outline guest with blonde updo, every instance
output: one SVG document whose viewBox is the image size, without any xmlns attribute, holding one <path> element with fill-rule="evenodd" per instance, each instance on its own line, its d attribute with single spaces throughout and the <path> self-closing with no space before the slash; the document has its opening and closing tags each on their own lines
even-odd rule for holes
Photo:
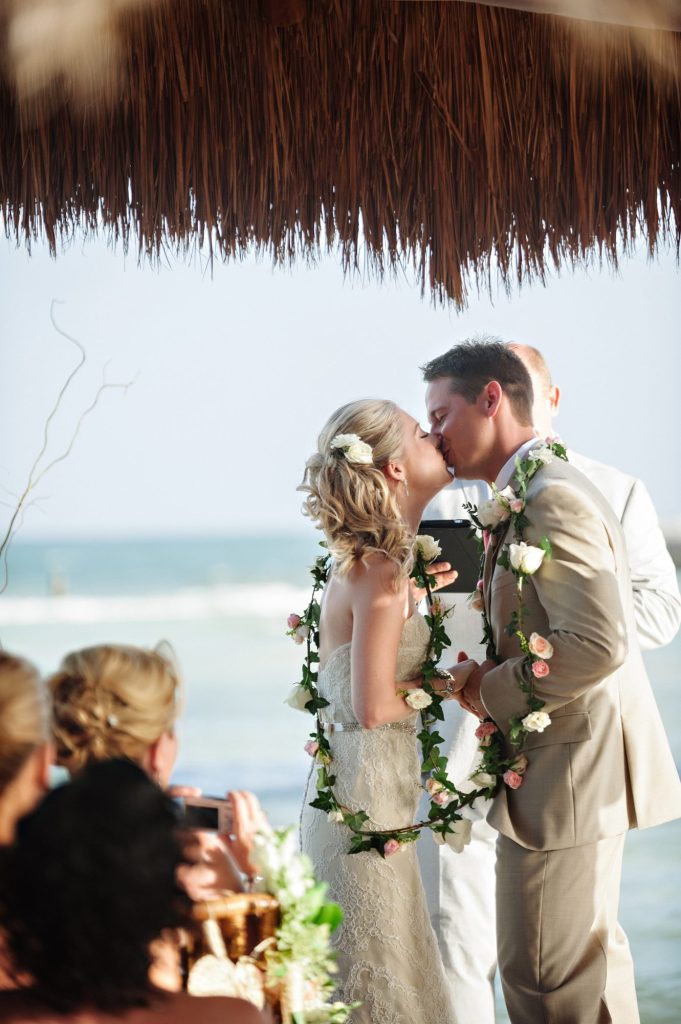
<svg viewBox="0 0 681 1024">
<path fill-rule="evenodd" d="M 180 709 L 181 679 L 169 648 L 148 649 L 124 645 L 104 644 L 75 651 L 65 656 L 58 671 L 47 681 L 52 703 L 53 726 L 57 762 L 74 775 L 90 762 L 122 757 L 139 764 L 162 788 L 168 785 L 177 754 L 176 722 Z M 194 899 L 205 899 L 222 889 L 238 890 L 243 888 L 241 874 L 250 875 L 252 870 L 248 860 L 255 832 L 267 824 L 257 799 L 248 792 L 231 792 L 227 795 L 232 807 L 233 828 L 229 836 L 218 837 L 197 833 L 196 865 L 184 878 L 187 888 Z M 173 787 L 174 796 L 197 795 L 199 791 L 184 787 Z"/>
<path fill-rule="evenodd" d="M 17 821 L 35 807 L 47 789 L 52 751 L 49 734 L 47 704 L 42 684 L 37 671 L 30 663 L 0 650 L 0 846 L 13 842 Z"/>
</svg>

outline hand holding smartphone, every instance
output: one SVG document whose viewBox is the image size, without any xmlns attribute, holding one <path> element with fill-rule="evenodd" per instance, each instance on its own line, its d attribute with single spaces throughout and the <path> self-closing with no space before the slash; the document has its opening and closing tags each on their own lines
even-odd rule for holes
<svg viewBox="0 0 681 1024">
<path fill-rule="evenodd" d="M 459 572 L 457 577 L 450 585 L 438 589 L 437 594 L 469 594 L 475 590 L 480 575 L 480 557 L 475 537 L 471 535 L 472 525 L 468 519 L 450 519 L 448 520 L 423 520 L 420 524 L 418 533 L 431 535 L 440 544 L 441 554 L 436 560 L 449 562 L 452 568 Z"/>
</svg>

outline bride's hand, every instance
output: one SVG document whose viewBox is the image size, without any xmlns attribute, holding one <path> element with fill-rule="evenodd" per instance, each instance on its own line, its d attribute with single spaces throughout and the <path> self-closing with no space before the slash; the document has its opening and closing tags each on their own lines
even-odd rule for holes
<svg viewBox="0 0 681 1024">
<path fill-rule="evenodd" d="M 458 576 L 458 572 L 451 568 L 450 562 L 437 562 L 427 566 L 427 572 L 430 579 L 431 592 L 436 592 L 440 590 L 454 582 Z M 410 580 L 412 598 L 415 604 L 419 604 L 426 596 L 426 589 L 417 587 L 415 581 Z"/>
<path fill-rule="evenodd" d="M 437 686 L 438 692 L 444 693 L 446 698 L 453 698 L 458 699 L 458 695 L 464 688 L 470 675 L 478 667 L 478 663 L 472 659 L 465 659 L 452 666 L 446 670 L 452 679 L 440 679 L 441 685 Z"/>
</svg>

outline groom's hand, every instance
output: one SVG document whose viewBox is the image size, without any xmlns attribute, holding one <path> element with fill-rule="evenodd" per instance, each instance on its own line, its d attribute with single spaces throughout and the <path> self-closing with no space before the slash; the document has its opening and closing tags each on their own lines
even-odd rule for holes
<svg viewBox="0 0 681 1024">
<path fill-rule="evenodd" d="M 458 576 L 458 571 L 452 569 L 449 562 L 436 562 L 427 567 L 427 572 L 430 579 L 431 592 L 436 592 L 440 590 L 454 582 Z M 412 580 L 411 582 L 413 599 L 416 604 L 420 603 L 426 596 L 426 589 L 417 587 Z"/>
<path fill-rule="evenodd" d="M 496 667 L 496 662 L 492 660 L 488 659 L 475 668 L 468 678 L 464 689 L 457 695 L 460 705 L 473 714 L 480 718 L 486 717 L 486 711 L 482 702 L 480 694 L 482 680 L 487 672 Z"/>
</svg>

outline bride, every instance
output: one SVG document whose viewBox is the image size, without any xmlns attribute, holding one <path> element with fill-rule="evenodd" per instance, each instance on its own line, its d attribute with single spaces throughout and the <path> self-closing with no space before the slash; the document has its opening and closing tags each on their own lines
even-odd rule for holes
<svg viewBox="0 0 681 1024">
<path fill-rule="evenodd" d="M 329 420 L 318 439 L 318 450 L 308 461 L 301 489 L 307 492 L 305 511 L 323 531 L 334 563 L 322 601 L 319 631 L 319 692 L 330 704 L 320 712 L 332 751 L 336 798 L 345 808 L 368 812 L 367 828 L 396 829 L 414 822 L 421 789 L 417 715 L 404 699 L 404 692 L 421 686 L 418 674 L 429 644 L 429 626 L 416 610 L 410 582 L 415 534 L 425 505 L 451 479 L 436 442 L 413 418 L 388 401 L 362 400 L 343 406 Z M 338 998 L 362 1002 L 351 1018 L 358 1024 L 453 1024 L 454 1019 L 436 939 L 429 920 L 413 843 L 387 843 L 385 859 L 374 850 L 348 855 L 351 834 L 345 825 L 309 805 L 316 795 L 316 770 L 311 770 L 301 820 L 302 847 L 313 862 L 318 877 L 329 883 L 329 896 L 344 908 L 344 921 L 334 937 L 339 969 Z M 447 697 L 464 685 L 474 663 L 463 662 L 451 668 L 451 678 L 434 680 Z"/>
</svg>

